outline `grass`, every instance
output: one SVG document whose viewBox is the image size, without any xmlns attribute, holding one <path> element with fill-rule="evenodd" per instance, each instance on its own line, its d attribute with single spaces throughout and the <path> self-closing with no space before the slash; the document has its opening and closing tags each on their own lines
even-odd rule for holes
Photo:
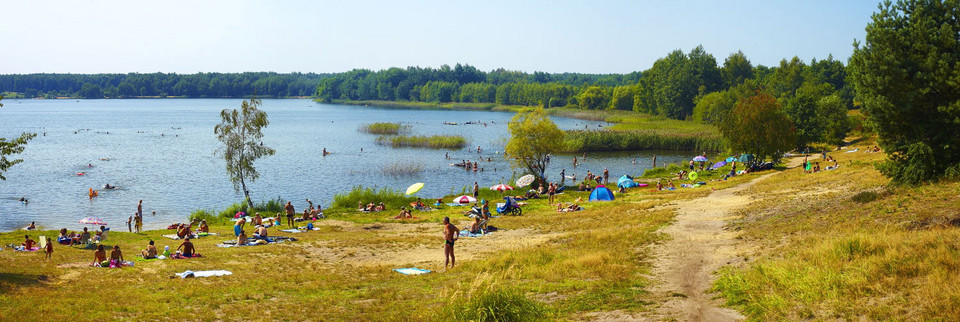
<svg viewBox="0 0 960 322">
<path fill-rule="evenodd" d="M 375 140 L 379 144 L 389 146 L 396 148 L 401 147 L 430 148 L 433 149 L 460 149 L 466 146 L 466 139 L 461 136 L 450 136 L 437 135 L 433 136 L 380 136 Z"/>
<path fill-rule="evenodd" d="M 357 209 L 358 203 L 365 205 L 371 202 L 378 204 L 382 202 L 390 209 L 398 209 L 402 206 L 407 206 L 417 198 L 407 196 L 401 191 L 397 191 L 387 188 L 373 188 L 358 186 L 348 192 L 335 195 L 331 207 L 346 209 Z"/>
<path fill-rule="evenodd" d="M 586 111 L 569 108 L 554 108 L 549 110 L 551 115 L 614 123 L 612 127 L 603 129 L 566 131 L 565 144 L 567 152 L 616 151 L 641 150 L 719 151 L 727 150 L 726 143 L 715 126 L 688 121 L 675 120 L 636 112 L 610 110 L 596 111 Z"/>
<path fill-rule="evenodd" d="M 360 131 L 371 134 L 384 135 L 395 135 L 399 134 L 403 131 L 409 129 L 409 126 L 398 123 L 384 122 L 378 122 L 376 123 L 366 124 L 360 128 Z"/>
<path fill-rule="evenodd" d="M 794 168 L 751 187 L 747 193 L 760 197 L 740 212 L 743 218 L 735 223 L 734 229 L 741 231 L 744 239 L 759 246 L 755 258 L 747 265 L 722 269 L 714 287 L 726 300 L 727 304 L 739 309 L 753 320 L 813 319 L 879 319 L 956 320 L 960 315 L 960 279 L 956 273 L 960 268 L 960 216 L 956 212 L 956 201 L 960 191 L 960 183 L 947 181 L 915 187 L 885 187 L 889 181 L 875 170 L 873 164 L 883 159 L 882 154 L 837 152 L 832 154 L 841 163 L 839 170 L 808 174 Z M 859 144 L 872 146 L 870 139 Z"/>
</svg>

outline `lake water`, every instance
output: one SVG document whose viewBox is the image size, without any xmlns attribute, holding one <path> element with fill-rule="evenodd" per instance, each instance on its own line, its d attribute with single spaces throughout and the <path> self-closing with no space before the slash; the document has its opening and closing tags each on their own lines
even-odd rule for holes
<svg viewBox="0 0 960 322">
<path fill-rule="evenodd" d="M 43 227 L 78 229 L 77 219 L 88 216 L 100 216 L 118 230 L 136 210 L 137 200 L 144 199 L 145 229 L 156 229 L 184 219 L 195 209 L 219 209 L 243 199 L 226 177 L 224 161 L 213 153 L 220 145 L 213 132 L 221 109 L 239 107 L 241 99 L 143 99 L 139 100 L 4 100 L 0 113 L 0 137 L 13 138 L 26 131 L 39 134 L 18 157 L 25 161 L 11 168 L 0 183 L 0 231 L 21 228 L 33 220 Z M 426 183 L 419 196 L 430 197 L 459 192 L 477 180 L 484 188 L 519 177 L 500 154 L 508 136 L 506 124 L 514 113 L 479 111 L 411 110 L 321 104 L 305 99 L 265 99 L 261 108 L 267 112 L 271 123 L 264 131 L 264 144 L 275 149 L 277 154 L 256 161 L 261 178 L 248 186 L 255 201 L 280 197 L 292 201 L 298 210 L 306 207 L 305 197 L 327 208 L 335 195 L 358 185 L 403 189 L 415 182 Z M 596 174 L 609 167 L 612 179 L 624 174 L 636 175 L 651 166 L 652 154 L 658 153 L 658 164 L 683 161 L 692 153 L 648 152 L 592 153 L 574 170 L 571 155 L 554 156 L 547 174 L 551 181 L 558 181 L 561 168 L 581 179 L 588 169 Z M 374 122 L 402 122 L 411 126 L 410 135 L 460 135 L 467 138 L 469 147 L 461 150 L 395 149 L 375 144 L 376 135 L 358 132 L 360 126 Z M 410 176 L 395 177 L 385 173 L 383 169 L 397 164 L 418 166 L 424 171 Z M 553 118 L 562 129 L 597 128 L 599 123 L 566 118 Z M 483 172 L 468 172 L 448 164 L 491 157 L 492 162 L 480 162 Z M 100 190 L 100 197 L 90 199 L 87 194 L 89 188 Z M 120 187 L 116 191 L 99 189 L 106 183 Z M 487 126 L 462 124 L 466 121 L 487 122 Z M 28 205 L 17 201 L 21 196 L 30 199 Z M 323 147 L 334 154 L 321 157 Z M 445 121 L 461 123 L 457 125 L 443 125 Z"/>
</svg>

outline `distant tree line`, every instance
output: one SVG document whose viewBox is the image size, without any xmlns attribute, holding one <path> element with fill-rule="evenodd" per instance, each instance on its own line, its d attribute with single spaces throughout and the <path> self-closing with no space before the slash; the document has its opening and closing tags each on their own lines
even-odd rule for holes
<svg viewBox="0 0 960 322">
<path fill-rule="evenodd" d="M 260 97 L 314 96 L 319 80 L 329 74 L 299 73 L 284 74 L 269 72 L 246 72 L 244 73 L 208 73 L 186 74 L 166 73 L 92 74 L 22 74 L 0 75 L 0 92 L 12 92 L 21 97 L 32 98 L 40 97 L 51 98 L 60 97 L 103 98 L 166 97 L 247 97 L 255 94 Z"/>
<path fill-rule="evenodd" d="M 417 67 L 393 68 L 377 71 L 358 69 L 321 79 L 317 94 L 321 100 L 369 100 L 435 102 L 471 102 L 545 107 L 570 107 L 589 110 L 609 109 L 635 111 L 677 119 L 690 119 L 703 123 L 719 125 L 723 117 L 741 100 L 761 93 L 773 96 L 797 127 L 796 146 L 803 146 L 813 142 L 839 143 L 852 126 L 846 114 L 847 109 L 853 108 L 853 87 L 847 83 L 847 66 L 831 57 L 824 60 L 813 60 L 808 64 L 795 57 L 774 67 L 754 66 L 742 52 L 732 53 L 720 66 L 714 57 L 699 46 L 687 53 L 677 50 L 658 60 L 648 70 L 626 74 L 527 73 L 500 69 L 485 73 L 469 65 L 442 66 L 438 69 Z"/>
</svg>

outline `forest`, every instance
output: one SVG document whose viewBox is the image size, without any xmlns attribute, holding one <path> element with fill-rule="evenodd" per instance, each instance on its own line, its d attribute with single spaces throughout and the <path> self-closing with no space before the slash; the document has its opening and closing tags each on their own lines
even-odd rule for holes
<svg viewBox="0 0 960 322">
<path fill-rule="evenodd" d="M 284 97 L 313 96 L 319 80 L 330 74 L 300 73 L 246 72 L 244 73 L 208 73 L 186 74 L 166 73 L 90 74 L 22 74 L 0 75 L 0 92 L 13 93 L 10 97 L 39 98 L 75 97 L 80 98 L 129 98 L 152 97 L 181 97 L 204 98 L 243 97 L 255 95 L 261 97 Z"/>
</svg>

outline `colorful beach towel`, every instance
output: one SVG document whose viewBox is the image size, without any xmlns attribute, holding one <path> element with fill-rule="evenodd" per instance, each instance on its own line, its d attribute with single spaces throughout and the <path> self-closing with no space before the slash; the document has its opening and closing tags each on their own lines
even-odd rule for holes
<svg viewBox="0 0 960 322">
<path fill-rule="evenodd" d="M 414 267 L 412 268 L 396 268 L 392 270 L 405 275 L 419 275 L 426 274 L 432 272 L 429 270 L 416 268 Z"/>
<path fill-rule="evenodd" d="M 479 234 L 472 233 L 468 230 L 461 230 L 460 233 L 460 237 L 481 237 L 485 235 L 481 233 Z"/>
</svg>

